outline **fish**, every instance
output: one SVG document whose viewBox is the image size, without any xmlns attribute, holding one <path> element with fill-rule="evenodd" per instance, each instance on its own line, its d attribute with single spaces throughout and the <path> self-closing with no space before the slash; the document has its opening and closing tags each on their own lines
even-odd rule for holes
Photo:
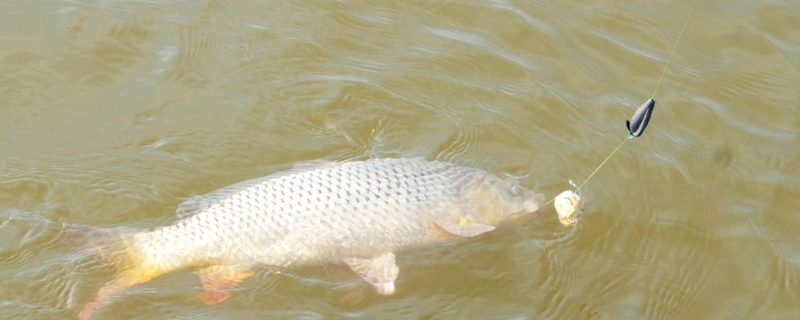
<svg viewBox="0 0 800 320">
<path fill-rule="evenodd" d="M 176 270 L 192 269 L 201 281 L 200 299 L 207 304 L 216 304 L 228 298 L 230 290 L 253 274 L 257 267 L 286 268 L 335 264 L 344 264 L 382 295 L 393 295 L 399 271 L 394 252 L 480 235 L 493 230 L 503 222 L 523 221 L 542 206 L 544 196 L 523 187 L 513 178 L 502 178 L 483 170 L 441 161 L 430 161 L 423 158 L 382 158 L 333 162 L 321 160 L 298 162 L 291 169 L 228 186 L 204 195 L 191 197 L 177 207 L 175 223 L 146 231 L 128 232 L 120 229 L 82 230 L 78 232 L 103 259 L 115 268 L 114 278 L 99 289 L 94 300 L 86 304 L 79 314 L 79 319 L 89 319 L 96 309 L 128 288 Z"/>
</svg>

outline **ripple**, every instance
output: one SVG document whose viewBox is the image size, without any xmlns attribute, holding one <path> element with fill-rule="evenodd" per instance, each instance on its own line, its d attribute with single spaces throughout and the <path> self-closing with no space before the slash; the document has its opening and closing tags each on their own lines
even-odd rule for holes
<svg viewBox="0 0 800 320">
<path fill-rule="evenodd" d="M 531 70 L 535 70 L 536 66 L 527 61 L 527 60 L 510 53 L 506 52 L 482 37 L 475 34 L 450 29 L 436 28 L 431 27 L 426 30 L 435 35 L 443 38 L 465 43 L 471 46 L 477 47 L 506 59 L 521 67 Z M 485 60 L 488 56 L 484 56 Z"/>
<path fill-rule="evenodd" d="M 103 264 L 68 245 L 58 227 L 63 223 L 149 227 L 170 223 L 180 199 L 285 168 L 297 160 L 421 156 L 460 163 L 515 178 L 546 193 L 567 187 L 566 179 L 584 180 L 625 135 L 622 122 L 653 88 L 689 9 L 690 2 L 571 2 L 491 0 L 471 3 L 430 1 L 371 3 L 344 1 L 245 2 L 119 1 L 91 5 L 77 1 L 8 5 L 3 26 L 16 31 L 0 37 L 15 47 L 0 53 L 3 122 L 0 145 L 7 154 L 0 166 L 0 284 L 0 303 L 6 317 L 71 318 L 110 276 Z M 796 211 L 799 185 L 797 95 L 797 4 L 771 1 L 741 2 L 698 2 L 658 92 L 659 109 L 646 136 L 627 143 L 581 192 L 588 205 L 584 221 L 574 229 L 560 227 L 549 209 L 531 226 L 500 230 L 477 238 L 398 253 L 401 274 L 396 295 L 383 297 L 367 289 L 363 303 L 344 307 L 330 291 L 342 283 L 325 267 L 288 273 L 261 272 L 238 288 L 231 300 L 209 309 L 195 299 L 199 284 L 190 271 L 177 272 L 135 288 L 102 310 L 103 315 L 125 318 L 324 318 L 370 318 L 376 315 L 409 318 L 704 319 L 796 317 L 800 267 Z"/>
<path fill-rule="evenodd" d="M 207 21 L 205 22 L 199 22 L 195 25 L 186 26 L 179 28 L 179 42 L 177 52 L 174 63 L 171 67 L 169 73 L 176 81 L 190 87 L 203 87 L 209 84 L 213 77 L 212 68 L 217 68 L 222 61 L 214 59 L 226 48 L 219 43 L 223 41 L 218 35 L 212 31 L 207 29 Z"/>
</svg>

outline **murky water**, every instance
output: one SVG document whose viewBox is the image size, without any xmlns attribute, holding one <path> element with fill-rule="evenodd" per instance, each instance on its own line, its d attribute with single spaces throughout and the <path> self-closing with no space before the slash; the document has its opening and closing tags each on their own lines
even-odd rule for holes
<svg viewBox="0 0 800 320">
<path fill-rule="evenodd" d="M 551 197 L 568 188 L 568 178 L 581 182 L 626 136 L 624 122 L 652 93 L 692 1 L 452 1 L 275 1 L 259 3 L 244 1 L 7 1 L 0 5 L 0 319 L 71 319 L 112 275 L 102 263 L 77 251 L 61 233 L 62 224 L 153 227 L 172 223 L 176 206 L 187 197 L 287 168 L 295 161 L 419 156 L 449 161 L 512 176 Z M 338 285 L 324 268 L 273 274 L 264 271 L 242 284 L 228 301 L 207 307 L 196 299 L 200 284 L 190 271 L 175 272 L 131 289 L 97 311 L 100 319 L 316 319 L 320 318 L 687 319 L 800 319 L 800 5 L 795 1 L 706 1 L 698 2 L 656 95 L 658 102 L 648 131 L 640 138 L 628 141 L 582 190 L 588 213 L 576 229 L 561 228 L 550 205 L 542 218 L 526 227 L 505 227 L 478 238 L 397 254 L 401 271 L 395 296 L 382 297 L 369 290 L 360 305 L 342 305 L 331 291 Z"/>
</svg>

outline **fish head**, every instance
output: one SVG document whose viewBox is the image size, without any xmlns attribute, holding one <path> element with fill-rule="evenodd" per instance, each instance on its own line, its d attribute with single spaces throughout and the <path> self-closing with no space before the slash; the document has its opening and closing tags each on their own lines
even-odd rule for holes
<svg viewBox="0 0 800 320">
<path fill-rule="evenodd" d="M 502 220 L 518 225 L 524 225 L 529 223 L 534 216 L 534 213 L 538 211 L 545 201 L 544 195 L 517 185 L 512 188 L 511 192 L 513 195 L 508 205 L 509 207 L 508 211 Z"/>
<path fill-rule="evenodd" d="M 488 179 L 482 183 L 475 185 L 465 193 L 469 204 L 469 212 L 473 215 L 472 219 L 486 224 L 495 226 L 503 222 L 508 222 L 519 225 L 527 224 L 544 202 L 544 196 L 521 186 L 514 180 Z"/>
</svg>

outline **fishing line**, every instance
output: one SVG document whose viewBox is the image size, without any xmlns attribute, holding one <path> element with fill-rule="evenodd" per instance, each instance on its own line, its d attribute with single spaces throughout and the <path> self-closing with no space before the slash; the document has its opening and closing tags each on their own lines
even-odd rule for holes
<svg viewBox="0 0 800 320">
<path fill-rule="evenodd" d="M 653 101 L 667 69 L 676 50 L 678 44 L 686 27 L 695 7 L 697 1 L 694 1 L 691 8 L 684 21 L 678 35 L 660 75 L 651 98 Z M 581 183 L 581 185 L 576 188 L 576 192 L 580 190 L 606 163 L 622 146 L 627 141 L 634 137 L 639 136 L 632 133 L 630 126 L 629 129 L 628 135 L 606 159 L 590 174 L 588 178 Z"/>
<path fill-rule="evenodd" d="M 653 93 L 651 97 L 654 98 L 662 80 L 664 76 L 666 70 L 676 49 L 677 45 L 680 40 L 686 26 L 691 16 L 696 5 L 697 1 L 694 1 L 690 10 L 681 28 L 678 36 L 669 55 L 656 86 Z"/>
<path fill-rule="evenodd" d="M 600 168 L 602 168 L 605 164 L 622 146 L 625 142 L 629 140 L 627 136 L 614 150 L 608 157 L 606 157 L 604 161 L 583 181 L 580 186 L 577 187 L 575 192 L 577 192 L 598 172 Z"/>
<path fill-rule="evenodd" d="M 676 50 L 678 44 L 690 19 L 697 2 L 699 1 L 695 0 L 683 23 L 676 40 L 672 48 L 650 99 L 637 109 L 631 121 L 626 121 L 628 131 L 628 135 L 579 186 L 576 187 L 575 193 L 577 193 L 617 152 L 625 143 L 632 138 L 640 136 L 643 132 L 649 121 L 649 119 L 655 104 L 655 96 L 662 81 L 666 71 Z M 553 198 L 542 206 L 546 206 L 556 200 Z M 573 186 L 575 185 L 570 181 Z"/>
</svg>

